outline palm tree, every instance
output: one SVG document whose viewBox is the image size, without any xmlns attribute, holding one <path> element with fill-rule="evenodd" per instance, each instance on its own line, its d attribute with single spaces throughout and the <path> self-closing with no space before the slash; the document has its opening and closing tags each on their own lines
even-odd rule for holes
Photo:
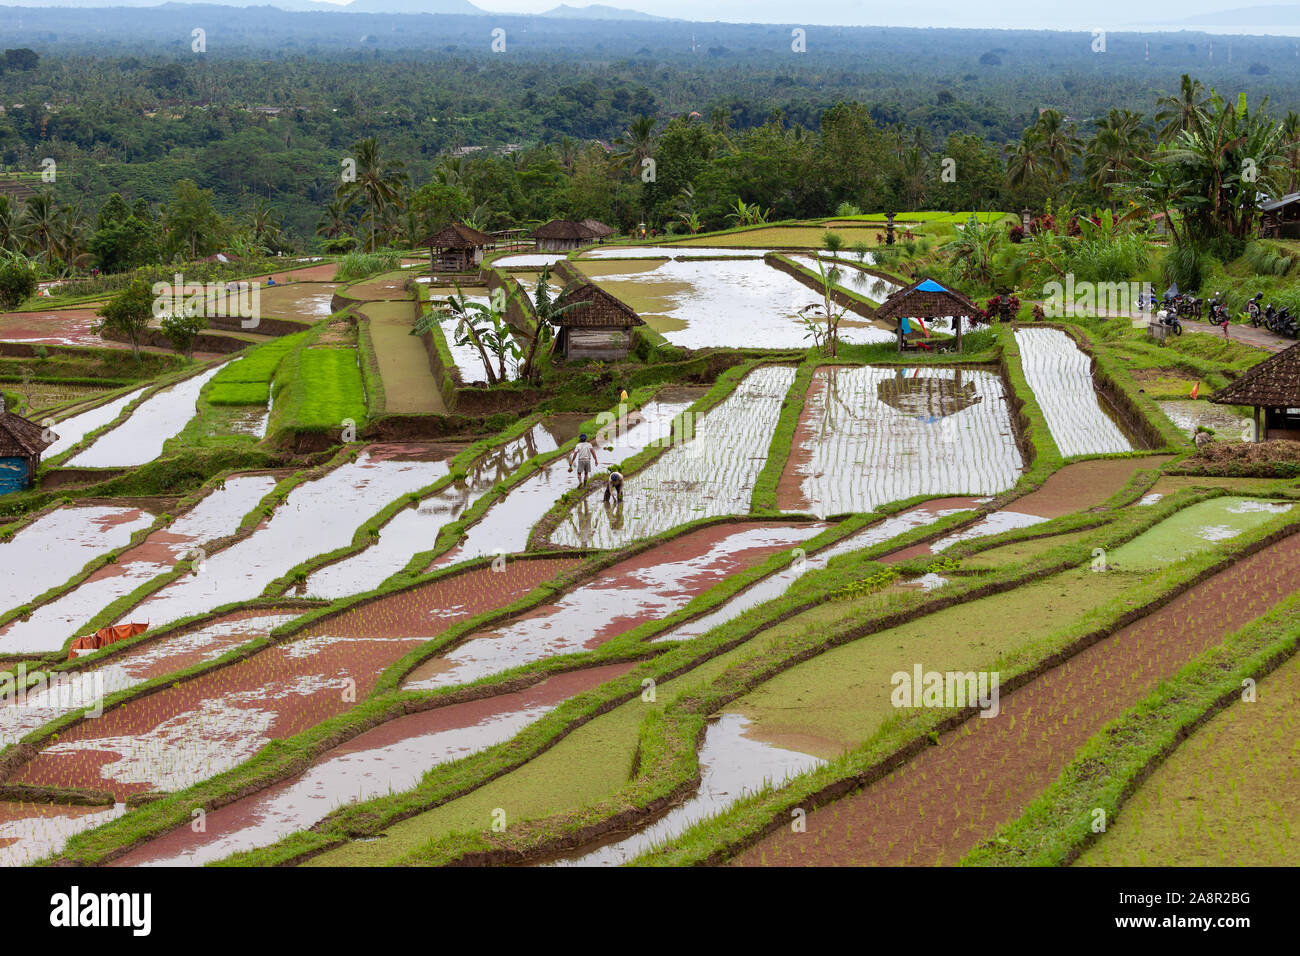
<svg viewBox="0 0 1300 956">
<path fill-rule="evenodd" d="M 89 229 L 88 222 L 78 203 L 76 206 L 63 206 L 58 209 L 54 245 L 56 255 L 65 262 L 69 270 L 75 270 L 85 265 L 89 257 L 86 247 L 87 234 Z"/>
<path fill-rule="evenodd" d="M 1142 115 L 1131 111 L 1112 108 L 1104 119 L 1097 121 L 1097 132 L 1087 145 L 1084 161 L 1084 173 L 1093 189 L 1101 193 L 1131 178 L 1137 167 L 1138 161 L 1148 154 L 1151 144 L 1150 136 L 1142 127 Z"/>
<path fill-rule="evenodd" d="M 52 195 L 49 191 L 42 191 L 31 197 L 24 206 L 19 221 L 19 226 L 27 247 L 33 257 L 37 257 L 48 263 L 56 254 L 57 236 L 59 229 L 59 217 Z"/>
<path fill-rule="evenodd" d="M 650 157 L 654 146 L 654 132 L 655 120 L 652 116 L 644 115 L 634 119 L 626 131 L 614 140 L 614 144 L 618 149 L 613 156 L 613 164 L 616 169 L 631 169 L 635 174 L 640 172 L 643 160 Z"/>
<path fill-rule="evenodd" d="M 1021 139 L 1016 143 L 1006 145 L 1008 183 L 1014 188 L 1020 188 L 1043 172 L 1044 168 L 1037 140 L 1036 130 L 1031 127 L 1023 131 Z"/>
<path fill-rule="evenodd" d="M 445 186 L 457 186 L 463 181 L 463 163 L 459 157 L 449 157 L 444 159 L 434 171 L 434 181 Z"/>
<path fill-rule="evenodd" d="M 330 239 L 350 234 L 351 226 L 347 216 L 347 206 L 340 200 L 336 200 L 326 203 L 322 216 L 317 225 L 315 235 Z"/>
<path fill-rule="evenodd" d="M 0 196 L 0 252 L 17 252 L 22 245 L 19 226 L 19 215 L 16 209 L 7 196 Z"/>
<path fill-rule="evenodd" d="M 1160 176 L 1170 181 L 1170 202 L 1182 215 L 1190 238 L 1208 238 L 1224 234 L 1245 239 L 1253 233 L 1259 194 L 1275 192 L 1285 173 L 1286 152 L 1283 127 L 1267 117 L 1267 99 L 1251 112 L 1242 93 L 1235 104 L 1214 95 L 1189 129 L 1181 130 L 1175 140 L 1157 154 L 1157 164 L 1165 167 Z"/>
<path fill-rule="evenodd" d="M 557 156 L 562 167 L 571 174 L 579 154 L 579 144 L 567 135 L 561 138 L 557 147 Z"/>
<path fill-rule="evenodd" d="M 354 144 L 356 165 L 355 180 L 339 184 L 337 195 L 347 209 L 360 200 L 365 206 L 364 218 L 369 224 L 369 250 L 374 252 L 379 226 L 387 207 L 401 205 L 401 187 L 409 180 L 401 161 L 386 162 L 382 157 L 376 137 L 371 137 Z"/>
<path fill-rule="evenodd" d="M 1281 125 L 1283 146 L 1286 152 L 1286 163 L 1288 174 L 1286 192 L 1295 192 L 1300 185 L 1300 114 L 1290 110 Z"/>
<path fill-rule="evenodd" d="M 1154 118 L 1159 129 L 1158 138 L 1161 142 L 1170 142 L 1181 132 L 1193 130 L 1198 126 L 1203 112 L 1209 101 L 1201 81 L 1191 79 L 1189 75 L 1182 74 L 1179 92 L 1175 94 L 1167 94 L 1157 99 L 1157 111 Z"/>
<path fill-rule="evenodd" d="M 1062 179 L 1068 178 L 1073 159 L 1082 152 L 1082 144 L 1075 132 L 1073 124 L 1066 126 L 1064 114 L 1055 109 L 1046 109 L 1040 114 L 1036 128 L 1037 133 L 1036 142 L 1043 158 L 1048 166 L 1054 168 Z"/>
<path fill-rule="evenodd" d="M 269 251 L 278 239 L 280 235 L 280 227 L 266 200 L 258 198 L 250 214 L 249 229 L 254 244 Z"/>
</svg>

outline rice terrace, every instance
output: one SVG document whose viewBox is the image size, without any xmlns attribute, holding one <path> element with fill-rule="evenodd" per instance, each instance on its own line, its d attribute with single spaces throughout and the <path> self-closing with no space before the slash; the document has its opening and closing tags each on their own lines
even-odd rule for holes
<svg viewBox="0 0 1300 956">
<path fill-rule="evenodd" d="M 1078 878 L 1109 867 L 1300 867 L 1300 342 L 1300 113 L 1300 69 L 1255 72 L 1213 60 L 1213 85 L 1154 39 L 1145 60 L 1117 34 L 1113 89 L 1067 87 L 1072 111 L 981 72 L 1000 63 L 1077 65 L 1058 33 L 968 51 L 942 29 L 934 41 L 962 67 L 936 87 L 944 116 L 875 99 L 839 37 L 818 82 L 859 84 L 802 118 L 756 61 L 757 25 L 718 24 L 701 74 L 733 85 L 732 69 L 763 78 L 710 101 L 677 53 L 650 70 L 654 43 L 696 44 L 685 19 L 644 22 L 572 18 L 603 45 L 601 67 L 540 13 L 515 62 L 457 48 L 492 15 L 415 16 L 379 6 L 350 15 L 384 25 L 337 83 L 394 85 L 392 101 L 328 98 L 322 64 L 341 13 L 240 9 L 239 51 L 192 63 L 147 32 L 139 56 L 108 72 L 149 120 L 107 143 L 57 93 L 54 70 L 85 91 L 113 59 L 78 46 L 81 28 L 51 7 L 24 11 L 69 33 L 37 51 L 0 29 L 0 279 L 0 865 L 49 874 L 154 867 L 328 868 L 540 867 L 548 880 L 596 867 L 1048 867 Z M 451 63 L 443 100 L 398 102 L 419 85 L 394 73 L 404 21 Z M 292 58 L 255 29 L 279 20 L 309 30 Z M 246 152 L 229 168 L 198 141 L 221 128 Z M 143 142 L 166 123 L 169 158 L 146 175 Z M 232 71 L 240 63 L 267 67 L 255 91 Z M 576 87 L 545 80 L 544 49 Z M 501 62 L 503 92 L 472 91 Z M 58 179 L 40 180 L 42 150 L 58 155 Z M 516 122 L 509 96 L 549 119 Z M 1220 175 L 1248 159 L 1258 179 Z"/>
</svg>

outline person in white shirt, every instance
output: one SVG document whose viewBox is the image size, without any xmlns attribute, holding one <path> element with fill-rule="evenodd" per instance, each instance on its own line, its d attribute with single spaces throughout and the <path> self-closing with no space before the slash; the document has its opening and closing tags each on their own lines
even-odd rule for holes
<svg viewBox="0 0 1300 956">
<path fill-rule="evenodd" d="M 579 436 L 579 441 L 569 456 L 569 464 L 571 473 L 576 463 L 578 474 L 578 481 L 579 487 L 584 487 L 592 472 L 594 466 L 598 465 L 595 447 L 588 439 L 587 435 L 584 433 Z"/>
</svg>

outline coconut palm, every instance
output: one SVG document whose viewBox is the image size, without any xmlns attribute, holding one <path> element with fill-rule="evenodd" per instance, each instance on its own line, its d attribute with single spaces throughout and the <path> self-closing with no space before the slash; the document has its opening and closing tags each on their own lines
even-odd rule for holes
<svg viewBox="0 0 1300 956">
<path fill-rule="evenodd" d="M 1074 124 L 1066 125 L 1064 114 L 1055 109 L 1046 109 L 1040 114 L 1036 127 L 1036 144 L 1047 165 L 1055 170 L 1062 179 L 1068 178 L 1073 160 L 1082 152 L 1082 143 L 1076 134 Z"/>
<path fill-rule="evenodd" d="M 1277 192 L 1280 181 L 1286 177 L 1286 152 L 1283 127 L 1268 117 L 1266 99 L 1252 113 L 1242 93 L 1234 104 L 1214 94 L 1191 128 L 1180 131 L 1175 139 L 1158 153 L 1156 165 L 1164 166 L 1159 178 L 1167 178 L 1170 185 L 1169 203 L 1182 215 L 1189 238 L 1209 238 L 1223 234 L 1244 239 L 1253 234 L 1259 195 Z M 1156 182 L 1157 176 L 1150 172 L 1145 178 Z"/>
<path fill-rule="evenodd" d="M 337 191 L 338 198 L 349 208 L 360 201 L 366 209 L 363 218 L 369 225 L 369 250 L 373 252 L 385 209 L 401 204 L 401 188 L 409 180 L 401 161 L 387 161 L 383 158 L 376 137 L 370 137 L 354 144 L 356 168 L 354 181 L 341 183 Z"/>
<path fill-rule="evenodd" d="M 339 199 L 326 203 L 320 220 L 317 225 L 315 235 L 328 239 L 336 238 L 351 234 L 351 224 L 348 218 L 346 205 Z"/>
<path fill-rule="evenodd" d="M 280 226 L 266 200 L 259 198 L 255 203 L 253 208 L 249 215 L 249 232 L 255 245 L 266 250 L 273 248 L 280 236 L 281 231 Z"/>
<path fill-rule="evenodd" d="M 1181 132 L 1194 130 L 1199 124 L 1204 111 L 1210 100 L 1201 82 L 1184 73 L 1181 78 L 1179 91 L 1175 94 L 1167 94 L 1157 99 L 1157 111 L 1154 118 L 1159 129 L 1158 138 L 1162 143 L 1172 141 Z"/>
<path fill-rule="evenodd" d="M 22 244 L 19 223 L 19 213 L 17 209 L 7 196 L 0 196 L 0 252 L 17 252 Z"/>
<path fill-rule="evenodd" d="M 1300 114 L 1290 110 L 1281 125 L 1282 137 L 1282 143 L 1286 156 L 1287 178 L 1286 192 L 1293 192 L 1300 188 Z"/>
<path fill-rule="evenodd" d="M 654 146 L 654 132 L 655 120 L 652 116 L 644 115 L 633 119 L 627 130 L 614 140 L 614 144 L 617 148 L 612 158 L 614 167 L 621 170 L 630 169 L 636 174 L 640 173 L 643 160 L 651 156 Z"/>
<path fill-rule="evenodd" d="M 57 238 L 60 229 L 59 216 L 52 195 L 49 191 L 42 191 L 31 197 L 26 203 L 19 218 L 19 226 L 29 253 L 47 263 L 57 255 Z"/>
<path fill-rule="evenodd" d="M 1007 172 L 1009 185 L 1015 188 L 1020 188 L 1043 172 L 1045 167 L 1038 145 L 1036 130 L 1032 127 L 1023 131 L 1021 139 L 1014 144 L 1008 144 L 1004 150 L 1007 156 Z"/>
<path fill-rule="evenodd" d="M 1114 186 L 1131 179 L 1139 161 L 1149 153 L 1151 145 L 1150 136 L 1142 126 L 1142 117 L 1140 113 L 1112 108 L 1106 117 L 1097 122 L 1097 132 L 1088 143 L 1085 152 L 1083 170 L 1089 183 L 1098 193 L 1104 193 Z"/>
</svg>

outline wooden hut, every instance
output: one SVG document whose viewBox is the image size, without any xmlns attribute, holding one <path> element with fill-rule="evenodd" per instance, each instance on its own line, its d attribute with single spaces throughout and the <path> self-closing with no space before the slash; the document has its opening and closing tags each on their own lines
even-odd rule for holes
<svg viewBox="0 0 1300 956">
<path fill-rule="evenodd" d="M 588 229 L 596 240 L 602 240 L 615 234 L 615 229 L 594 218 L 583 219 L 580 224 Z"/>
<path fill-rule="evenodd" d="M 621 360 L 626 358 L 631 348 L 631 329 L 646 324 L 629 306 L 591 283 L 583 283 L 568 290 L 557 301 L 556 306 L 577 305 L 552 320 L 557 328 L 555 348 L 567 360 Z"/>
<path fill-rule="evenodd" d="M 919 330 L 904 330 L 904 319 L 919 319 L 928 327 L 934 319 L 952 318 L 956 333 L 956 347 L 959 352 L 962 347 L 962 318 L 973 319 L 983 316 L 983 310 L 961 292 L 949 289 L 932 279 L 924 277 L 889 295 L 875 312 L 874 318 L 883 321 L 893 321 L 897 323 L 899 352 L 916 347 L 907 343 L 909 336 L 914 340 L 925 334 Z"/>
<path fill-rule="evenodd" d="M 5 409 L 4 399 L 0 396 L 0 494 L 24 490 L 33 484 L 42 453 L 57 439 L 57 434 L 47 438 L 44 429 L 32 422 Z"/>
<path fill-rule="evenodd" d="M 1300 192 L 1294 192 L 1275 199 L 1263 202 L 1260 206 L 1261 211 L 1260 236 L 1278 239 L 1300 239 Z"/>
<path fill-rule="evenodd" d="M 453 223 L 425 239 L 420 245 L 430 247 L 431 272 L 467 272 L 477 267 L 482 261 L 484 249 L 493 243 L 492 238 L 462 223 Z"/>
<path fill-rule="evenodd" d="M 1300 440 L 1300 342 L 1289 348 L 1266 359 L 1243 373 L 1235 380 L 1209 397 L 1209 401 L 1222 405 L 1253 407 L 1254 433 L 1256 442 L 1277 439 Z"/>
<path fill-rule="evenodd" d="M 535 230 L 531 235 L 536 242 L 538 251 L 557 252 L 566 252 L 590 243 L 597 238 L 595 233 L 583 223 L 569 220 L 552 220 Z"/>
</svg>

